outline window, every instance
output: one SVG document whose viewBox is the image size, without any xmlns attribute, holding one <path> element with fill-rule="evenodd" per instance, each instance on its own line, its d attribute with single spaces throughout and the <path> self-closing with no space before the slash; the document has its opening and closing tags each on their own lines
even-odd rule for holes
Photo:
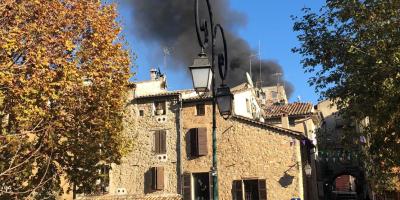
<svg viewBox="0 0 400 200">
<path fill-rule="evenodd" d="M 205 114 L 205 105 L 204 103 L 200 103 L 196 105 L 196 115 L 199 116 L 204 116 Z"/>
<path fill-rule="evenodd" d="M 190 156 L 195 157 L 200 156 L 204 156 L 208 154 L 207 141 L 207 129 L 205 128 L 194 128 L 189 130 L 189 142 L 188 146 L 190 147 Z"/>
<path fill-rule="evenodd" d="M 295 118 L 291 117 L 289 117 L 289 125 L 291 126 L 295 126 L 296 125 L 295 120 Z"/>
<path fill-rule="evenodd" d="M 185 173 L 183 176 L 183 199 L 188 200 L 193 200 L 193 196 L 195 200 L 200 199 L 213 199 L 213 180 L 211 175 L 208 171 L 203 173 Z"/>
<path fill-rule="evenodd" d="M 159 102 L 154 102 L 155 111 L 155 115 L 165 115 L 166 113 L 166 102 L 164 101 L 157 101 Z"/>
<path fill-rule="evenodd" d="M 271 92 L 272 99 L 276 99 L 278 95 L 277 96 L 278 93 L 274 91 Z"/>
<path fill-rule="evenodd" d="M 164 188 L 164 167 L 152 167 L 151 170 L 151 189 L 154 190 L 163 190 Z"/>
<path fill-rule="evenodd" d="M 252 179 L 248 180 L 237 180 L 233 181 L 233 186 L 234 200 L 266 200 L 267 198 L 266 185 L 266 180 L 264 179 Z"/>
<path fill-rule="evenodd" d="M 164 130 L 159 130 L 154 132 L 154 143 L 155 147 L 154 150 L 156 154 L 165 154 L 166 152 L 166 131 Z"/>
<path fill-rule="evenodd" d="M 139 116 L 144 116 L 144 110 L 139 110 Z"/>
<path fill-rule="evenodd" d="M 246 108 L 248 113 L 251 113 L 251 107 L 250 100 L 246 98 Z"/>
</svg>

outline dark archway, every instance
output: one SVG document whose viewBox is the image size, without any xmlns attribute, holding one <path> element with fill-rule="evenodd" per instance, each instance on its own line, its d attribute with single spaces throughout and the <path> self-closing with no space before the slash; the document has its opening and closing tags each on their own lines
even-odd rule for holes
<svg viewBox="0 0 400 200">
<path fill-rule="evenodd" d="M 337 177 L 334 182 L 333 184 L 334 186 L 334 191 L 339 192 L 344 192 L 355 193 L 356 191 L 356 183 L 357 181 L 355 176 L 349 175 L 345 174 L 347 175 L 342 175 Z"/>
<path fill-rule="evenodd" d="M 331 176 L 325 184 L 324 191 L 326 193 L 329 200 L 339 200 L 343 198 L 339 196 L 345 196 L 347 195 L 340 195 L 343 194 L 348 194 L 347 196 L 352 196 L 356 197 L 357 200 L 364 200 L 365 198 L 366 191 L 365 190 L 365 179 L 364 172 L 360 169 L 353 169 L 349 170 L 344 170 Z M 338 192 L 335 184 L 338 177 L 342 177 L 344 176 L 349 176 L 354 177 L 354 180 L 353 191 L 350 191 L 346 192 L 342 191 Z M 357 195 L 352 195 L 352 194 L 356 194 Z"/>
</svg>

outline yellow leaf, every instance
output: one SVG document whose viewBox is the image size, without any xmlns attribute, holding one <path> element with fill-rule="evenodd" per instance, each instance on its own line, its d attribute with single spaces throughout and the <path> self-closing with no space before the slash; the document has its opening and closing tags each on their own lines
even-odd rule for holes
<svg viewBox="0 0 400 200">
<path fill-rule="evenodd" d="M 74 45 L 72 42 L 73 41 L 67 40 L 65 43 L 65 45 L 68 51 L 69 51 L 73 50 L 75 46 Z"/>
</svg>

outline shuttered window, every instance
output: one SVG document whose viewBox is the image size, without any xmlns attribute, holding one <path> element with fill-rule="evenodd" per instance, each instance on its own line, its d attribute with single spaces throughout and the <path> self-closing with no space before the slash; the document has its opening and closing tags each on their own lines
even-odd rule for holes
<svg viewBox="0 0 400 200">
<path fill-rule="evenodd" d="M 189 133 L 190 135 L 190 155 L 193 156 L 204 156 L 208 154 L 207 141 L 207 129 L 203 127 L 204 128 L 196 128 L 190 129 Z"/>
<path fill-rule="evenodd" d="M 166 152 L 166 131 L 164 130 L 159 130 L 154 132 L 154 143 L 155 147 L 154 149 L 156 154 L 165 154 Z"/>
<path fill-rule="evenodd" d="M 233 186 L 232 184 L 234 196 L 234 200 L 243 200 L 243 196 L 242 183 L 243 185 L 242 180 L 237 180 L 233 181 Z"/>
<path fill-rule="evenodd" d="M 266 181 L 265 179 L 257 179 L 255 180 L 237 180 L 233 181 L 232 187 L 233 195 L 234 195 L 233 199 L 236 200 L 242 200 L 246 199 L 253 200 L 253 199 L 260 200 L 267 200 L 267 196 Z M 256 187 L 253 186 L 258 186 Z"/>
<path fill-rule="evenodd" d="M 203 103 L 198 103 L 200 104 L 196 104 L 196 115 L 199 116 L 204 116 L 205 114 L 205 104 Z"/>
<path fill-rule="evenodd" d="M 164 167 L 153 167 L 152 169 L 151 167 L 152 184 L 152 189 L 155 190 L 163 190 L 164 188 Z"/>
<path fill-rule="evenodd" d="M 266 181 L 265 179 L 259 179 L 258 181 L 258 185 L 259 199 L 262 200 L 267 200 L 267 196 Z"/>
<path fill-rule="evenodd" d="M 211 174 L 212 173 L 205 172 L 201 172 L 203 173 L 184 173 L 183 176 L 182 188 L 183 190 L 183 199 L 186 200 L 191 200 L 193 194 L 195 200 L 196 199 L 204 199 L 204 193 L 200 194 L 202 195 L 201 197 L 197 196 L 196 195 L 196 186 L 198 190 L 200 187 L 202 191 L 209 191 L 209 193 L 206 198 L 207 199 L 213 200 L 213 178 Z M 207 179 L 209 183 L 208 186 L 204 185 L 201 185 L 204 183 L 206 183 Z M 192 183 L 192 179 L 193 181 L 193 186 Z M 196 185 L 198 184 L 202 184 L 200 185 Z M 208 177 L 205 179 L 203 178 Z"/>
<path fill-rule="evenodd" d="M 190 173 L 187 173 L 183 174 L 183 199 L 186 200 L 190 200 L 191 198 L 191 175 Z"/>
</svg>

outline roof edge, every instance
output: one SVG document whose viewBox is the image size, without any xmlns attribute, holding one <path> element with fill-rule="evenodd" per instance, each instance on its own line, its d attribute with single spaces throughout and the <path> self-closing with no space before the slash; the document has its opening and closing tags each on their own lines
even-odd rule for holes
<svg viewBox="0 0 400 200">
<path fill-rule="evenodd" d="M 307 138 L 300 132 L 296 131 L 285 128 L 280 127 L 269 124 L 264 123 L 248 118 L 236 115 L 232 116 L 233 119 L 240 120 L 260 126 L 261 126 L 268 129 L 291 135 L 291 136 L 301 139 Z"/>
</svg>

